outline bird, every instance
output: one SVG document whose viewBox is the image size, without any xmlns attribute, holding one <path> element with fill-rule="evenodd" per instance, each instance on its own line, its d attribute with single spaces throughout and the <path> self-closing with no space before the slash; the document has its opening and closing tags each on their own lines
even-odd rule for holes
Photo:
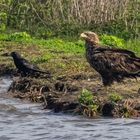
<svg viewBox="0 0 140 140">
<path fill-rule="evenodd" d="M 16 67 L 18 70 L 18 72 L 22 73 L 25 77 L 26 76 L 30 74 L 41 73 L 48 74 L 50 73 L 41 70 L 36 66 L 30 63 L 28 63 L 30 62 L 22 57 L 21 56 L 18 52 L 12 51 L 14 52 L 9 53 L 11 54 L 9 55 L 13 57 L 14 63 Z"/>
<path fill-rule="evenodd" d="M 86 31 L 82 33 L 79 36 L 85 40 L 85 44 L 86 58 L 91 67 L 101 75 L 103 85 L 106 86 L 111 86 L 114 82 L 114 81 L 118 82 L 122 82 L 125 78 L 136 78 L 140 76 L 140 58 L 135 55 L 135 53 L 126 49 L 117 48 L 113 48 L 109 46 L 104 45 L 100 45 L 98 35 L 94 32 L 88 31 Z"/>
</svg>

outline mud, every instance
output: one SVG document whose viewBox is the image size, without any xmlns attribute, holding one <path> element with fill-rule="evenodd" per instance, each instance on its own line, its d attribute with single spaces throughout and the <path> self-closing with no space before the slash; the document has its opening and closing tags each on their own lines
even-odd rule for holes
<svg viewBox="0 0 140 140">
<path fill-rule="evenodd" d="M 9 90 L 9 95 L 10 95 L 16 98 L 24 99 L 29 100 L 33 102 L 42 102 L 44 109 L 51 109 L 55 112 L 61 112 L 77 114 L 81 114 L 90 117 L 98 117 L 102 116 L 119 117 L 140 117 L 140 93 L 139 95 L 140 87 L 140 79 L 128 79 L 123 82 L 125 83 L 115 83 L 110 87 L 107 88 L 103 87 L 101 82 L 100 77 L 97 73 L 93 71 L 79 72 L 74 74 L 54 76 L 51 72 L 49 77 L 44 76 L 32 77 L 34 76 L 22 77 L 15 69 L 5 65 L 0 65 L 0 75 L 11 75 L 11 77 L 14 81 Z M 80 104 L 78 100 L 82 90 L 85 88 L 92 92 L 96 99 L 97 110 L 91 110 L 85 105 Z M 118 102 L 114 102 L 109 99 L 109 94 L 116 93 L 124 98 Z"/>
</svg>

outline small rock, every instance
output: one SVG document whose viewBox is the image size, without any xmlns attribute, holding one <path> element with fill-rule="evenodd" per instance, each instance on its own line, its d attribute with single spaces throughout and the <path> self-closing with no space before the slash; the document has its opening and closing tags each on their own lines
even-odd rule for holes
<svg viewBox="0 0 140 140">
<path fill-rule="evenodd" d="M 136 103 L 134 109 L 136 110 L 140 110 L 140 103 Z"/>
<path fill-rule="evenodd" d="M 77 80 L 83 80 L 87 79 L 87 76 L 83 74 L 76 74 L 78 75 L 74 75 L 73 74 L 72 79 Z"/>
<path fill-rule="evenodd" d="M 79 88 L 77 86 L 73 85 L 68 85 L 67 83 L 66 88 L 68 92 L 75 92 L 79 90 Z"/>
<path fill-rule="evenodd" d="M 102 108 L 102 115 L 105 116 L 113 116 L 113 114 L 114 104 L 110 102 L 106 103 L 105 103 Z"/>
<path fill-rule="evenodd" d="M 58 82 L 55 84 L 55 90 L 60 91 L 58 92 L 62 92 L 63 91 L 65 86 L 64 83 Z"/>
<path fill-rule="evenodd" d="M 65 104 L 63 110 L 67 111 L 76 109 L 78 107 L 79 103 L 77 102 L 69 102 Z"/>
</svg>

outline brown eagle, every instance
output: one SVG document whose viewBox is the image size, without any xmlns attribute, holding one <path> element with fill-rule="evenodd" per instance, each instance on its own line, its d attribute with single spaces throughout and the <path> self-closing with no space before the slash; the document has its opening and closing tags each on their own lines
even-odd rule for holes
<svg viewBox="0 0 140 140">
<path fill-rule="evenodd" d="M 81 35 L 82 39 L 83 37 L 85 41 L 86 55 L 87 60 L 92 67 L 101 75 L 104 86 L 110 86 L 114 81 L 121 82 L 125 77 L 130 78 L 135 78 L 138 76 L 140 76 L 140 58 L 138 57 L 132 52 L 128 50 L 124 49 L 116 48 L 112 48 L 108 46 L 100 45 L 99 44 L 99 39 L 96 33 L 92 32 L 83 32 Z"/>
</svg>

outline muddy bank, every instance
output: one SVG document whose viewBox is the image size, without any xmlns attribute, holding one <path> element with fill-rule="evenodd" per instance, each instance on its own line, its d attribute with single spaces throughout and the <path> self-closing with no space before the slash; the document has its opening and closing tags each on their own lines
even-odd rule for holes
<svg viewBox="0 0 140 140">
<path fill-rule="evenodd" d="M 94 118 L 95 117 L 105 116 L 116 117 L 140 117 L 140 98 L 139 87 L 140 79 L 135 80 L 135 79 L 132 80 L 128 79 L 123 82 L 125 83 L 116 83 L 111 87 L 107 89 L 104 87 L 102 85 L 98 74 L 93 71 L 80 72 L 74 74 L 54 76 L 50 71 L 51 75 L 50 77 L 43 76 L 35 77 L 31 76 L 27 77 L 22 77 L 15 69 L 5 65 L 1 65 L 0 71 L 0 75 L 11 75 L 11 77 L 14 81 L 9 90 L 9 95 L 16 98 L 25 99 L 29 100 L 33 102 L 42 102 L 44 109 L 50 109 L 56 112 L 63 112 L 68 113 L 79 114 Z M 91 103 L 89 103 L 89 97 L 83 97 L 88 95 L 81 96 L 83 89 L 90 91 L 93 95 Z"/>
</svg>

